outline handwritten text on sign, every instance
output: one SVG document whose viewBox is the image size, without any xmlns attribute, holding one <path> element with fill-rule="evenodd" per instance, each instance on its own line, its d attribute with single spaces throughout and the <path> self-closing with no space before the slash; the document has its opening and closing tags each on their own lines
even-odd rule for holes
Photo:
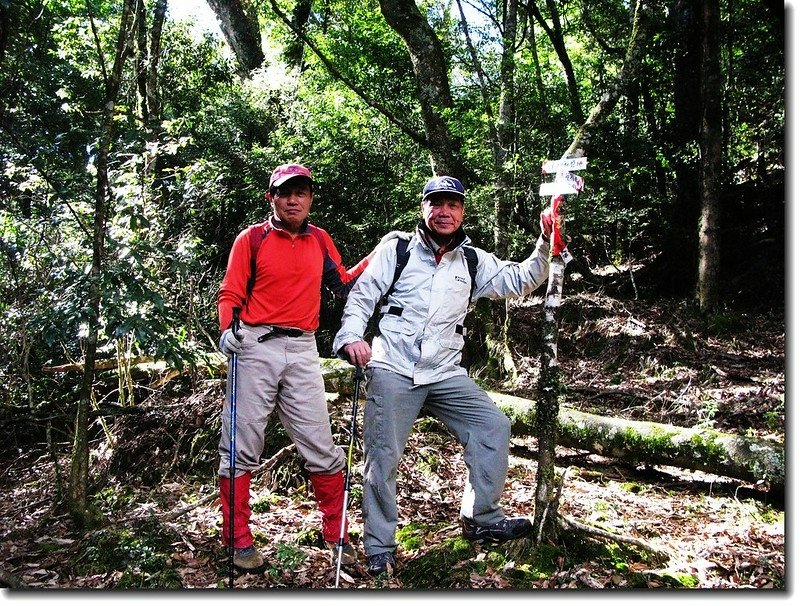
<svg viewBox="0 0 800 606">
<path fill-rule="evenodd" d="M 574 194 L 583 190 L 585 180 L 569 171 L 586 169 L 587 163 L 587 157 L 581 157 L 579 158 L 570 158 L 559 160 L 547 161 L 542 164 L 542 170 L 546 173 L 556 173 L 554 182 L 541 183 L 539 192 L 539 196 L 554 196 L 566 194 Z"/>
<path fill-rule="evenodd" d="M 578 158 L 570 158 L 559 160 L 553 160 L 545 161 L 542 165 L 542 171 L 546 173 L 553 173 L 563 171 L 581 170 L 587 167 L 587 157 L 580 157 Z"/>
</svg>

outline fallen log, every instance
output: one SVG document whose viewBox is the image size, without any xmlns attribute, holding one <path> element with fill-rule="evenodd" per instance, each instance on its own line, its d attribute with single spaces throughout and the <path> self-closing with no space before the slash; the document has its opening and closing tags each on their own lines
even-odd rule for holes
<svg viewBox="0 0 800 606">
<path fill-rule="evenodd" d="M 685 428 L 672 425 L 599 416 L 562 406 L 558 416 L 557 439 L 559 445 L 586 451 L 610 458 L 620 459 L 632 464 L 663 465 L 695 470 L 754 483 L 765 483 L 770 490 L 783 491 L 785 484 L 785 451 L 783 443 L 720 432 L 705 428 Z M 497 405 L 512 420 L 512 435 L 535 437 L 535 423 L 536 405 L 532 400 L 495 392 L 487 392 Z M 327 390 L 352 395 L 353 367 L 342 360 L 324 359 L 322 366 Z"/>
<path fill-rule="evenodd" d="M 601 416 L 562 407 L 558 419 L 558 444 L 637 464 L 666 465 L 730 477 L 753 483 L 765 482 L 771 490 L 783 491 L 785 480 L 785 452 L 783 443 L 724 433 L 705 428 L 687 428 L 645 421 L 635 421 Z M 488 393 L 498 406 L 512 421 L 512 434 L 534 436 L 535 405 L 533 401 L 505 394 Z"/>
<path fill-rule="evenodd" d="M 145 379 L 150 381 L 147 388 L 154 389 L 162 387 L 170 381 L 182 375 L 191 373 L 195 370 L 188 365 L 179 370 L 163 360 L 157 360 L 148 356 L 137 356 L 128 359 L 108 358 L 97 360 L 95 364 L 95 371 L 117 371 L 121 362 L 129 368 L 132 377 L 136 380 Z M 217 352 L 210 352 L 198 357 L 196 370 L 207 373 L 212 376 L 226 375 L 228 359 L 224 354 Z M 59 365 L 42 367 L 42 371 L 48 373 L 73 372 L 82 372 L 85 364 L 81 361 Z"/>
<path fill-rule="evenodd" d="M 785 452 L 783 443 L 720 432 L 705 428 L 687 428 L 651 422 L 626 420 L 589 414 L 562 405 L 558 414 L 557 441 L 560 446 L 573 448 L 612 458 L 621 459 L 633 464 L 664 465 L 701 471 L 754 483 L 765 483 L 770 490 L 783 491 L 785 484 Z M 512 434 L 519 436 L 535 436 L 535 419 L 536 405 L 532 400 L 495 392 L 487 393 L 512 421 Z M 341 359 L 323 358 L 321 364 L 327 391 L 347 396 L 352 395 L 353 377 L 353 366 Z M 211 374 L 226 375 L 227 359 L 221 354 L 214 352 L 207 356 L 206 367 Z M 133 366 L 151 376 L 157 373 L 171 377 L 164 363 L 147 360 Z M 45 368 L 48 372 L 67 372 L 82 369 L 81 363 Z"/>
</svg>

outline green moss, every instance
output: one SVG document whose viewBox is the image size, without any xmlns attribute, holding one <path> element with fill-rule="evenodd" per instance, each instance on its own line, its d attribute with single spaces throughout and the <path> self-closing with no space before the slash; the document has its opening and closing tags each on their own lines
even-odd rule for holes
<svg viewBox="0 0 800 606">
<path fill-rule="evenodd" d="M 424 556 L 412 560 L 399 570 L 399 576 L 405 587 L 417 589 L 449 589 L 469 587 L 469 573 L 475 569 L 468 565 L 473 553 L 470 543 L 460 537 L 445 540 L 440 544 L 426 552 Z"/>
<path fill-rule="evenodd" d="M 785 523 L 785 512 L 776 510 L 771 506 L 757 501 L 753 501 L 753 504 L 757 510 L 762 521 L 768 524 Z"/>
<path fill-rule="evenodd" d="M 576 424 L 559 427 L 561 432 L 579 442 L 597 441 L 603 444 L 610 456 L 619 456 L 623 453 L 633 453 L 640 462 L 669 459 L 687 459 L 692 460 L 700 458 L 711 464 L 720 464 L 727 461 L 728 453 L 720 439 L 723 434 L 709 430 L 694 433 L 687 439 L 675 440 L 680 433 L 677 429 L 673 431 L 654 426 L 647 434 L 636 429 L 625 427 L 614 430 L 594 427 L 587 425 Z M 754 475 L 760 476 L 759 470 L 753 469 Z"/>
<path fill-rule="evenodd" d="M 702 453 L 706 461 L 711 461 L 719 463 L 724 462 L 727 458 L 727 454 L 724 447 L 716 440 L 720 435 L 718 432 L 708 431 L 701 434 L 696 434 L 691 437 L 689 441 L 695 452 Z"/>
<path fill-rule="evenodd" d="M 348 503 L 352 506 L 361 503 L 363 498 L 363 485 L 359 484 L 355 484 L 355 477 L 351 481 L 351 485 L 349 491 L 349 498 Z"/>
<path fill-rule="evenodd" d="M 322 545 L 323 541 L 321 530 L 317 527 L 309 527 L 300 531 L 297 535 L 297 542 L 299 545 L 312 546 Z"/>
<path fill-rule="evenodd" d="M 396 533 L 396 539 L 400 547 L 405 551 L 416 551 L 423 545 L 423 536 L 428 532 L 429 527 L 413 523 L 398 529 Z"/>
<path fill-rule="evenodd" d="M 440 459 L 435 453 L 427 452 L 418 453 L 418 456 L 416 466 L 424 475 L 431 476 L 436 475 L 440 465 Z"/>
<path fill-rule="evenodd" d="M 768 411 L 764 413 L 765 422 L 767 426 L 771 431 L 780 430 L 784 429 L 783 416 L 784 414 L 783 407 L 782 404 L 780 410 L 776 411 Z"/>
<path fill-rule="evenodd" d="M 256 527 L 255 526 L 252 530 L 254 541 L 257 544 L 265 544 L 270 541 L 270 537 L 265 531 L 261 530 Z"/>
<path fill-rule="evenodd" d="M 680 587 L 693 588 L 699 586 L 699 580 L 693 575 L 682 573 L 664 573 L 660 578 L 669 586 L 676 586 Z"/>
<path fill-rule="evenodd" d="M 132 488 L 121 486 L 106 487 L 95 494 L 94 500 L 97 507 L 103 512 L 107 514 L 122 511 L 129 509 L 133 501 L 134 497 Z"/>
<path fill-rule="evenodd" d="M 560 550 L 546 544 L 535 549 L 529 541 L 515 541 L 484 550 L 485 556 L 477 559 L 478 550 L 460 536 L 447 540 L 424 555 L 407 563 L 399 572 L 404 587 L 418 589 L 461 589 L 470 587 L 470 574 L 486 575 L 490 568 L 494 575 L 499 575 L 505 578 L 513 588 L 530 589 L 536 582 L 550 577 L 556 570 L 556 563 L 562 554 Z"/>
<path fill-rule="evenodd" d="M 63 552 L 65 546 L 54 543 L 46 542 L 38 543 L 38 551 L 43 554 Z"/>
</svg>

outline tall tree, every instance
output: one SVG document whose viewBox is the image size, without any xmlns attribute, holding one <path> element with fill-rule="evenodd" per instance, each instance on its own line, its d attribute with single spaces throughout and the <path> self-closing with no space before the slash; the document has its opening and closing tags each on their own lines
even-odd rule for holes
<svg viewBox="0 0 800 606">
<path fill-rule="evenodd" d="M 538 7 L 535 0 L 529 0 L 528 5 L 529 11 L 545 32 L 549 39 L 563 67 L 569 93 L 569 100 L 572 117 L 575 124 L 580 124 L 584 122 L 584 116 L 581 104 L 577 81 L 571 58 L 567 49 L 562 26 L 560 13 L 558 8 L 553 0 L 546 0 L 546 4 L 552 25 L 548 24 Z"/>
<path fill-rule="evenodd" d="M 115 128 L 116 105 L 120 90 L 125 60 L 131 52 L 134 31 L 136 0 L 125 0 L 120 19 L 114 62 L 110 74 L 104 67 L 105 81 L 104 102 L 95 165 L 97 173 L 94 203 L 93 248 L 87 306 L 90 310 L 88 328 L 85 343 L 84 367 L 76 416 L 68 496 L 68 505 L 72 516 L 80 525 L 90 522 L 90 513 L 87 504 L 87 491 L 89 464 L 88 419 L 90 406 L 93 396 L 94 379 L 101 303 L 101 277 L 103 272 L 107 229 L 106 207 L 109 194 L 108 165 L 109 155 Z M 104 58 L 98 46 L 100 64 L 104 66 Z"/>
<path fill-rule="evenodd" d="M 699 261 L 697 291 L 696 295 L 701 311 L 707 313 L 716 309 L 719 299 L 720 243 L 719 237 L 720 197 L 722 153 L 722 114 L 719 30 L 720 26 L 719 0 L 703 0 L 701 9 L 702 17 L 702 65 L 701 76 L 702 116 L 700 136 L 701 188 L 701 212 L 699 242 Z"/>
<path fill-rule="evenodd" d="M 240 75 L 247 78 L 252 72 L 263 65 L 265 58 L 261 44 L 260 30 L 254 6 L 247 0 L 207 0 L 209 5 L 215 13 L 219 21 L 221 30 L 228 44 L 234 53 L 239 67 Z"/>
<path fill-rule="evenodd" d="M 149 53 L 146 72 L 146 79 L 145 94 L 150 120 L 149 127 L 151 131 L 157 132 L 160 127 L 161 117 L 161 96 L 158 81 L 159 65 L 161 54 L 162 36 L 167 8 L 168 0 L 156 0 L 152 25 L 150 30 Z"/>
<path fill-rule="evenodd" d="M 696 281 L 697 255 L 697 219 L 699 215 L 699 198 L 697 154 L 695 148 L 700 127 L 700 113 L 697 109 L 703 106 L 700 94 L 701 56 L 700 3 L 693 0 L 676 0 L 670 7 L 671 28 L 673 44 L 675 76 L 673 82 L 675 113 L 671 131 L 675 170 L 675 196 L 665 200 L 663 214 L 667 226 L 662 248 L 663 266 L 670 269 L 664 272 L 662 287 L 669 295 L 684 295 L 689 292 Z"/>
<path fill-rule="evenodd" d="M 0 64 L 3 60 L 5 55 L 5 51 L 8 39 L 8 32 L 10 20 L 9 15 L 8 6 L 9 2 L 6 0 L 2 0 L 0 3 Z"/>
<path fill-rule="evenodd" d="M 512 215 L 518 193 L 516 186 L 516 130 L 518 126 L 516 111 L 516 82 L 518 30 L 518 4 L 512 0 L 486 3 L 483 8 L 484 14 L 493 15 L 499 10 L 500 46 L 501 51 L 499 72 L 497 102 L 493 103 L 494 95 L 484 75 L 484 69 L 476 48 L 471 39 L 470 25 L 460 0 L 457 0 L 462 30 L 472 63 L 472 70 L 479 84 L 487 126 L 488 145 L 491 150 L 494 180 L 493 192 L 494 204 L 494 253 L 503 259 L 509 255 L 509 240 L 512 223 Z M 491 368 L 497 369 L 498 376 L 516 381 L 517 369 L 508 341 L 509 319 L 508 308 L 511 303 L 507 299 L 496 303 L 480 302 L 476 311 L 480 325 L 479 332 L 486 335 L 485 342 Z"/>
<path fill-rule="evenodd" d="M 447 116 L 454 106 L 450 88 L 449 71 L 442 45 L 428 21 L 420 12 L 415 0 L 380 0 L 381 11 L 390 27 L 402 38 L 408 49 L 414 69 L 418 96 L 421 108 L 433 173 L 439 175 L 450 175 L 461 179 L 465 177 L 459 141 L 450 128 Z"/>
</svg>

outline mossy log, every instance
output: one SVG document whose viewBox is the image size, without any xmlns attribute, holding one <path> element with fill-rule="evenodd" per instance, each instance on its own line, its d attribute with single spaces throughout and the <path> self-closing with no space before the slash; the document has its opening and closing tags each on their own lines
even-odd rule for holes
<svg viewBox="0 0 800 606">
<path fill-rule="evenodd" d="M 558 417 L 557 441 L 560 446 L 582 450 L 635 464 L 664 465 L 701 471 L 754 483 L 764 481 L 772 491 L 783 491 L 785 484 L 785 452 L 783 443 L 724 433 L 704 428 L 685 428 L 672 425 L 599 416 L 561 406 Z M 497 405 L 512 420 L 512 435 L 536 437 L 534 428 L 536 404 L 531 400 L 495 392 L 487 392 Z M 327 390 L 352 395 L 353 367 L 342 360 L 324 359 L 323 370 Z"/>
<path fill-rule="evenodd" d="M 650 422 L 634 421 L 588 414 L 561 405 L 558 416 L 557 443 L 562 446 L 574 448 L 636 464 L 665 465 L 696 470 L 755 483 L 763 480 L 772 491 L 783 491 L 785 484 L 785 452 L 783 443 L 718 432 L 710 429 L 686 428 Z M 536 403 L 530 400 L 496 392 L 489 392 L 490 396 L 512 421 L 512 434 L 519 436 L 535 436 Z M 321 364 L 327 391 L 348 397 L 352 395 L 353 383 L 353 366 L 343 360 L 323 358 Z M 224 376 L 227 370 L 227 359 L 221 354 L 214 353 L 208 357 L 207 367 L 211 373 Z M 164 380 L 164 363 L 139 361 L 133 368 Z M 44 369 L 53 372 L 75 371 L 81 368 L 79 363 Z"/>
<path fill-rule="evenodd" d="M 558 445 L 584 450 L 610 458 L 622 459 L 629 463 L 671 466 L 695 470 L 738 479 L 753 483 L 764 481 L 771 490 L 783 491 L 785 480 L 785 453 L 783 443 L 724 433 L 705 428 L 687 428 L 645 421 L 635 421 L 601 416 L 561 407 L 558 419 Z M 533 401 L 504 394 L 489 392 L 490 396 L 512 421 L 512 433 L 516 435 L 533 435 L 535 405 Z"/>
</svg>

